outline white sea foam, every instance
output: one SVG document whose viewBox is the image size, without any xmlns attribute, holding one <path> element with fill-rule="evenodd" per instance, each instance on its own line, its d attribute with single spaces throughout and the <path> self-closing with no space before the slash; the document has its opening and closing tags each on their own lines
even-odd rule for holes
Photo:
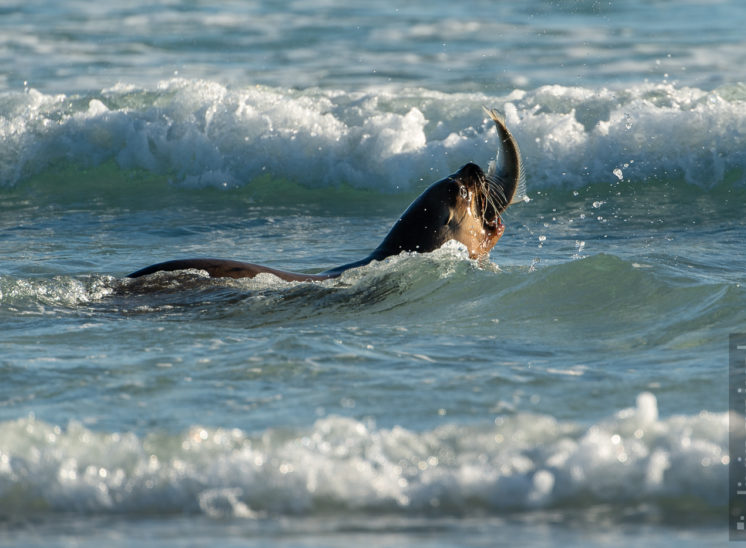
<svg viewBox="0 0 746 548">
<path fill-rule="evenodd" d="M 116 280 L 110 276 L 94 276 L 83 279 L 77 279 L 65 276 L 57 276 L 50 278 L 15 278 L 7 276 L 0 276 L 0 306 L 8 308 L 25 308 L 30 305 L 39 310 L 43 310 L 45 306 L 75 306 L 99 300 L 111 294 L 117 285 Z"/>
<path fill-rule="evenodd" d="M 228 88 L 215 82 L 173 79 L 146 90 L 123 84 L 87 97 L 42 94 L 33 90 L 0 95 L 0 185 L 21 184 L 28 178 L 63 161 L 86 167 L 113 160 L 122 170 L 144 170 L 165 175 L 185 186 L 243 186 L 264 175 L 310 186 L 349 185 L 384 192 L 412 189 L 444 176 L 471 160 L 485 167 L 497 148 L 495 128 L 482 112 L 482 104 L 502 110 L 523 152 L 529 187 L 578 186 L 600 182 L 616 183 L 623 172 L 625 181 L 655 178 L 682 179 L 706 188 L 730 179 L 743 183 L 746 158 L 746 87 L 731 86 L 710 92 L 668 84 L 640 85 L 625 90 L 595 89 L 552 86 L 495 97 L 472 93 L 443 93 L 422 89 L 398 90 L 374 89 L 351 92 L 313 89 L 298 91 L 264 87 Z"/>
<path fill-rule="evenodd" d="M 640 394 L 634 407 L 588 426 L 562 421 L 547 415 L 520 414 L 497 417 L 492 425 L 479 427 L 449 424 L 422 433 L 398 427 L 388 429 L 341 416 L 329 416 L 300 431 L 269 430 L 255 435 L 242 430 L 195 426 L 179 435 L 95 432 L 74 421 L 63 427 L 29 417 L 0 424 L 0 515 L 23 514 L 40 510 L 105 513 L 172 512 L 200 512 L 209 516 L 250 518 L 270 514 L 313 514 L 329 507 L 400 512 L 496 512 L 611 503 L 617 505 L 665 505 L 680 498 L 703 509 L 721 507 L 726 499 L 728 415 L 703 412 L 692 416 L 659 417 L 655 396 Z"/>
</svg>

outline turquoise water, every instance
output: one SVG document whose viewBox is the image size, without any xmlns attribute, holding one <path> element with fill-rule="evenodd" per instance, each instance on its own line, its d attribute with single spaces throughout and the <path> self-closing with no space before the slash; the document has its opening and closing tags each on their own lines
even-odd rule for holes
<svg viewBox="0 0 746 548">
<path fill-rule="evenodd" d="M 0 546 L 193 546 L 213 542 L 229 546 L 513 546 L 707 546 L 727 543 L 727 339 L 746 325 L 744 183 L 746 119 L 742 3 L 524 3 L 514 6 L 475 2 L 353 6 L 331 3 L 129 3 L 122 8 L 77 2 L 5 4 L 0 14 L 0 192 Z M 362 258 L 375 248 L 403 209 L 423 188 L 471 160 L 485 167 L 497 148 L 495 129 L 482 113 L 482 105 L 499 107 L 523 151 L 530 201 L 507 210 L 506 232 L 483 266 L 455 244 L 429 254 L 396 255 L 322 283 L 286 283 L 267 275 L 250 280 L 212 280 L 195 271 L 128 280 L 125 274 L 161 260 L 202 256 L 231 258 L 310 273 Z"/>
</svg>

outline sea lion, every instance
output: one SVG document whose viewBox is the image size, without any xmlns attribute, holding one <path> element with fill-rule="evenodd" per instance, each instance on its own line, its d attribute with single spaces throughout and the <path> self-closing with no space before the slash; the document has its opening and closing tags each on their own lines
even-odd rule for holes
<svg viewBox="0 0 746 548">
<path fill-rule="evenodd" d="M 287 281 L 317 281 L 337 277 L 347 270 L 403 252 L 430 252 L 455 239 L 465 245 L 471 259 L 484 259 L 503 234 L 505 229 L 501 215 L 510 204 L 526 199 L 522 161 L 517 143 L 496 111 L 484 109 L 496 124 L 499 143 L 496 159 L 490 162 L 487 174 L 476 164 L 468 163 L 453 174 L 431 185 L 409 206 L 393 226 L 380 245 L 366 258 L 316 274 L 294 273 L 255 264 L 230 260 L 202 258 L 167 261 L 138 270 L 127 277 L 134 278 L 158 272 L 191 269 L 205 270 L 211 277 L 251 278 L 261 273 L 269 273 Z"/>
</svg>

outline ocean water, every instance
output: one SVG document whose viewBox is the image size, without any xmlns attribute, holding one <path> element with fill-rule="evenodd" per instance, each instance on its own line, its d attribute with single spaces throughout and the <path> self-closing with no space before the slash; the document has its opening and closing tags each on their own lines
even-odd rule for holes
<svg viewBox="0 0 746 548">
<path fill-rule="evenodd" d="M 746 38 L 746 5 L 739 0 L 701 1 L 448 2 L 228 1 L 98 2 L 7 1 L 0 4 L 0 454 L 0 546 L 428 546 L 725 546 L 728 540 L 728 335 L 746 331 Z M 402 254 L 321 283 L 287 283 L 268 275 L 249 280 L 212 280 L 195 270 L 127 280 L 126 274 L 161 260 L 208 255 L 312 273 L 362 258 L 377 246 L 399 214 L 425 187 L 471 161 L 486 167 L 498 144 L 482 104 L 502 111 L 523 152 L 530 201 L 508 209 L 505 233 L 486 264 L 477 264 L 455 243 L 429 254 Z"/>
</svg>

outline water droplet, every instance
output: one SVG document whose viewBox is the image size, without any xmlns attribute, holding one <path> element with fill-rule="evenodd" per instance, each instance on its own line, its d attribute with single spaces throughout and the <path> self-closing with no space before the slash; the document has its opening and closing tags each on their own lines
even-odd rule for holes
<svg viewBox="0 0 746 548">
<path fill-rule="evenodd" d="M 624 178 L 622 170 L 619 168 L 617 168 L 613 170 L 613 174 L 621 181 Z"/>
</svg>

